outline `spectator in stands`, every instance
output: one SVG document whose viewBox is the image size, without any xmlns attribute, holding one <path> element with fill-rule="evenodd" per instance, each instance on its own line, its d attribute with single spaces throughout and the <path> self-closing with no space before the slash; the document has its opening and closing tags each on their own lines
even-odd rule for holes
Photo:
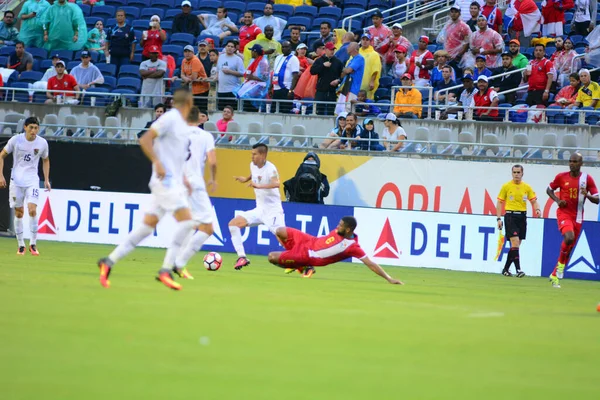
<svg viewBox="0 0 600 400">
<path fill-rule="evenodd" d="M 479 76 L 485 76 L 489 77 L 492 76 L 492 71 L 486 67 L 486 58 L 485 56 L 480 54 L 476 56 L 475 61 L 476 59 L 476 63 L 474 71 L 474 76 L 475 80 L 478 80 Z"/>
<path fill-rule="evenodd" d="M 87 46 L 89 51 L 97 52 L 103 55 L 106 44 L 107 34 L 104 28 L 103 20 L 99 20 L 95 23 L 95 27 L 88 32 L 88 41 Z"/>
<path fill-rule="evenodd" d="M 218 110 L 223 110 L 226 105 L 235 107 L 237 102 L 235 98 L 234 91 L 240 84 L 240 78 L 244 76 L 244 67 L 243 62 L 239 57 L 235 55 L 235 46 L 232 41 L 229 41 L 225 47 L 225 52 L 219 56 L 217 67 L 218 73 L 218 84 L 217 88 L 218 106 Z"/>
<path fill-rule="evenodd" d="M 497 93 L 488 85 L 488 76 L 480 76 L 477 81 L 478 90 L 474 95 L 470 105 L 472 107 L 498 107 L 499 101 Z M 498 117 L 499 113 L 498 109 L 475 109 L 474 119 L 481 121 L 494 121 L 499 119 Z"/>
<path fill-rule="evenodd" d="M 324 102 L 331 102 L 332 104 L 317 104 L 317 115 L 332 115 L 334 111 L 336 98 L 336 91 L 338 86 L 341 81 L 341 75 L 343 70 L 343 66 L 341 62 L 335 55 L 334 43 L 330 42 L 325 45 L 325 54 L 317 59 L 310 68 L 310 74 L 318 76 L 316 88 L 315 101 Z"/>
<path fill-rule="evenodd" d="M 575 10 L 572 22 L 571 33 L 587 36 L 595 27 L 597 18 L 597 14 L 598 2 L 594 0 L 575 0 Z"/>
<path fill-rule="evenodd" d="M 159 50 L 157 46 L 149 47 L 149 59 L 142 62 L 139 68 L 140 75 L 143 80 L 141 90 L 141 95 L 149 95 L 145 97 L 140 98 L 144 107 L 153 106 L 160 104 L 162 100 L 161 96 L 164 95 L 164 88 L 163 79 L 165 76 L 167 69 L 167 64 L 163 60 L 159 59 Z"/>
<path fill-rule="evenodd" d="M 347 33 L 342 36 L 342 46 L 336 51 L 335 55 L 342 63 L 345 66 L 348 60 L 349 60 L 348 45 L 353 42 L 354 42 L 354 34 L 350 32 Z"/>
<path fill-rule="evenodd" d="M 367 98 L 367 92 L 364 90 L 360 90 L 357 99 L 351 101 L 354 110 L 352 111 L 358 116 L 376 116 L 381 113 L 381 109 L 373 104 L 376 103 L 372 100 Z"/>
<path fill-rule="evenodd" d="M 369 118 L 365 118 L 363 122 L 363 128 L 358 137 L 356 138 L 361 138 L 357 142 L 357 149 L 369 151 L 381 151 L 385 150 L 384 146 L 379 143 L 379 135 L 375 132 L 374 127 L 374 123 L 373 119 Z"/>
<path fill-rule="evenodd" d="M 231 21 L 227 15 L 227 8 L 220 6 L 217 10 L 217 15 L 207 14 L 199 14 L 198 19 L 205 28 L 203 32 L 204 35 L 218 36 L 221 40 L 230 35 L 238 32 L 237 26 Z"/>
<path fill-rule="evenodd" d="M 46 96 L 47 96 L 46 104 L 52 104 L 57 103 L 62 100 L 65 104 L 78 104 L 79 93 L 75 93 L 81 90 L 73 76 L 65 73 L 65 64 L 62 60 L 58 60 L 55 65 L 56 71 L 56 75 L 52 77 L 48 80 Z"/>
<path fill-rule="evenodd" d="M 191 6 L 191 2 L 187 0 L 183 0 L 181 4 L 182 12 L 174 17 L 172 29 L 172 33 L 187 33 L 192 34 L 195 38 L 200 34 L 201 30 L 200 21 L 196 15 L 191 14 L 192 7 Z"/>
<path fill-rule="evenodd" d="M 350 102 L 358 97 L 358 93 L 361 88 L 361 85 L 365 69 L 365 59 L 359 52 L 359 46 L 357 42 L 353 42 L 348 45 L 347 49 L 348 53 L 351 58 L 346 67 L 342 71 L 341 78 L 349 77 L 345 79 L 345 85 L 348 85 L 347 93 L 343 98 L 341 94 L 337 102 L 347 103 L 346 106 L 347 111 L 351 110 Z"/>
<path fill-rule="evenodd" d="M 559 37 L 563 35 L 563 24 L 565 20 L 565 11 L 574 7 L 574 0 L 546 0 L 543 4 L 541 9 L 543 20 L 542 31 L 542 35 L 546 37 Z"/>
<path fill-rule="evenodd" d="M 126 65 L 133 61 L 135 53 L 136 39 L 134 30 L 132 26 L 126 23 L 126 15 L 124 10 L 120 9 L 116 11 L 116 18 L 117 24 L 108 30 L 107 35 L 105 52 L 107 59 L 110 57 L 110 63 L 116 66 L 118 74 L 121 65 Z"/>
<path fill-rule="evenodd" d="M 437 82 L 434 87 L 435 99 L 439 102 L 456 102 L 456 94 L 453 92 L 444 91 L 443 94 L 437 93 L 441 90 L 456 86 L 456 82 L 452 78 L 452 69 L 449 65 L 445 65 L 442 69 L 442 80 Z"/>
<path fill-rule="evenodd" d="M 471 35 L 470 44 L 471 51 L 474 56 L 481 55 L 486 56 L 486 66 L 489 68 L 494 68 L 500 65 L 500 59 L 499 54 L 504 50 L 504 41 L 499 33 L 489 28 L 487 19 L 483 16 L 478 16 L 478 30 Z"/>
<path fill-rule="evenodd" d="M 512 39 L 509 43 L 509 51 L 513 57 L 513 65 L 518 69 L 524 68 L 528 65 L 529 61 L 526 56 L 520 53 L 520 42 L 516 39 Z"/>
<path fill-rule="evenodd" d="M 408 68 L 408 60 L 406 57 L 407 53 L 407 49 L 402 45 L 398 45 L 394 51 L 395 57 L 395 61 L 391 68 L 392 76 L 397 79 L 400 79 L 403 74 L 407 72 Z"/>
<path fill-rule="evenodd" d="M 250 62 L 244 74 L 244 82 L 234 92 L 237 98 L 251 100 L 252 105 L 257 109 L 264 109 L 264 102 L 260 101 L 252 101 L 252 99 L 266 99 L 269 90 L 270 76 L 270 68 L 268 60 L 264 55 L 263 49 L 260 44 L 246 45 L 246 50 L 251 52 L 251 57 Z"/>
<path fill-rule="evenodd" d="M 381 135 L 381 139 L 383 140 L 383 146 L 386 150 L 394 152 L 398 151 L 404 147 L 404 142 L 407 138 L 405 130 L 401 127 L 400 122 L 397 118 L 393 113 L 387 113 L 384 118 L 384 128 Z"/>
<path fill-rule="evenodd" d="M 335 127 L 330 132 L 325 140 L 320 144 L 319 143 L 319 148 L 326 149 L 338 149 L 341 143 L 340 137 L 342 136 L 345 128 L 347 112 L 341 112 L 336 118 Z"/>
<path fill-rule="evenodd" d="M 6 46 L 13 46 L 18 39 L 19 32 L 15 25 L 17 24 L 14 20 L 14 15 L 13 11 L 8 10 L 4 12 L 3 20 L 0 23 L 0 48 Z"/>
<path fill-rule="evenodd" d="M 210 57 L 208 46 L 208 44 L 205 39 L 201 39 L 198 43 L 198 52 L 196 56 L 201 62 L 202 63 L 204 68 L 208 75 L 210 72 L 212 64 Z"/>
<path fill-rule="evenodd" d="M 460 8 L 456 5 L 450 7 L 449 13 L 450 19 L 443 29 L 445 34 L 438 37 L 438 41 L 442 38 L 444 38 L 443 44 L 446 55 L 450 60 L 445 60 L 442 65 L 443 66 L 449 61 L 454 70 L 460 71 L 459 66 L 464 55 L 468 50 L 471 35 L 471 31 L 467 24 L 460 18 Z M 439 54 L 439 50 L 435 52 Z M 432 79 L 432 84 L 435 82 Z"/>
<path fill-rule="evenodd" d="M 591 78 L 590 71 L 587 69 L 580 69 L 579 74 L 581 85 L 575 103 L 569 106 L 568 108 L 591 107 L 595 109 L 600 108 L 600 85 L 596 82 L 592 81 Z"/>
<path fill-rule="evenodd" d="M 465 72 L 462 79 L 463 87 L 464 89 L 460 92 L 457 103 L 454 107 L 450 107 L 442 111 L 440 119 L 444 120 L 448 119 L 448 116 L 452 114 L 456 114 L 459 112 L 467 113 L 470 106 L 472 102 L 473 96 L 478 92 L 474 84 L 473 76 L 471 73 Z"/>
<path fill-rule="evenodd" d="M 548 101 L 551 87 L 554 79 L 555 70 L 552 62 L 545 58 L 545 46 L 541 44 L 535 45 L 534 55 L 535 59 L 531 60 L 523 76 L 523 82 L 528 83 L 527 104 L 530 106 L 541 104 L 546 105 Z"/>
<path fill-rule="evenodd" d="M 467 22 L 470 18 L 470 7 L 473 1 L 474 0 L 456 0 L 454 4 L 454 5 L 459 7 L 461 18 L 464 22 Z M 486 2 L 483 0 L 475 0 L 480 6 L 481 7 Z"/>
<path fill-rule="evenodd" d="M 300 37 L 301 29 L 295 26 L 290 28 L 290 40 L 289 40 L 292 47 L 293 51 L 296 51 L 299 45 L 303 44 Z"/>
<path fill-rule="evenodd" d="M 420 91 L 413 87 L 412 77 L 408 72 L 401 77 L 402 88 L 397 93 L 394 102 L 394 114 L 400 118 L 408 118 L 413 119 L 420 118 L 422 110 L 422 95 Z"/>
<path fill-rule="evenodd" d="M 222 112 L 222 118 L 216 122 L 216 125 L 219 132 L 227 132 L 227 127 L 229 123 L 229 122 L 233 121 L 234 111 L 233 107 L 229 106 L 225 106 Z M 232 137 L 231 138 L 230 136 L 229 141 L 231 141 Z M 223 136 L 225 135 L 221 135 L 221 137 Z"/>
<path fill-rule="evenodd" d="M 496 92 L 502 92 L 519 87 L 522 75 L 518 73 L 512 73 L 512 74 L 493 79 L 490 84 Z M 513 58 L 511 52 L 502 53 L 502 66 L 497 68 L 492 71 L 492 76 L 493 76 L 516 71 L 517 69 L 513 64 Z M 515 104 L 516 96 L 516 92 L 513 92 L 505 94 L 499 94 L 499 103 L 506 103 Z"/>
<path fill-rule="evenodd" d="M 166 112 L 166 107 L 164 104 L 160 103 L 154 106 L 154 119 L 148 122 L 145 126 L 143 130 L 141 130 L 137 135 L 139 139 L 150 127 L 156 120 Z"/>
<path fill-rule="evenodd" d="M 143 47 L 142 58 L 144 61 L 150 58 L 150 49 L 156 47 L 159 53 L 159 57 L 162 57 L 162 47 L 167 38 L 166 31 L 161 28 L 160 23 L 160 17 L 157 15 L 153 15 L 150 20 L 149 29 L 142 32 L 142 38 L 140 44 Z"/>
<path fill-rule="evenodd" d="M 412 45 L 408 39 L 402 35 L 403 31 L 403 26 L 399 23 L 394 23 L 391 30 L 392 34 L 387 45 L 381 48 L 385 51 L 384 59 L 386 66 L 386 70 L 389 71 L 397 61 L 396 54 L 396 49 L 400 46 L 404 47 L 406 50 L 404 55 L 412 53 L 413 49 Z"/>
<path fill-rule="evenodd" d="M 32 89 L 46 90 L 48 81 L 51 77 L 56 76 L 56 70 L 55 65 L 60 59 L 59 54 L 52 55 L 52 66 L 47 69 L 44 74 L 41 80 L 29 85 L 29 88 Z M 69 73 L 68 72 L 65 68 L 65 73 Z"/>
<path fill-rule="evenodd" d="M 250 60 L 252 56 L 251 52 L 248 46 L 252 47 L 256 44 L 260 45 L 263 51 L 263 54 L 266 55 L 271 69 L 274 67 L 274 62 L 278 55 L 282 54 L 281 45 L 278 41 L 274 39 L 274 28 L 268 25 L 264 29 L 264 33 L 258 35 L 256 39 L 248 44 L 245 49 L 244 54 L 244 65 L 249 65 Z"/>
<path fill-rule="evenodd" d="M 521 35 L 526 38 L 539 33 L 541 28 L 540 24 L 541 18 L 541 13 L 536 3 L 532 0 L 513 0 L 510 4 L 509 8 L 505 11 L 505 16 L 513 19 L 509 29 L 509 33 L 518 37 Z"/>
<path fill-rule="evenodd" d="M 392 36 L 392 30 L 383 23 L 383 15 L 380 11 L 376 11 L 372 16 L 373 26 L 368 28 L 368 32 L 371 36 L 371 43 L 376 52 L 383 56 L 386 54 L 390 40 Z"/>
<path fill-rule="evenodd" d="M 318 47 L 321 47 L 330 42 L 335 44 L 335 39 L 331 31 L 331 24 L 326 21 L 320 23 L 320 35 L 318 39 L 313 43 L 312 47 L 312 51 L 315 52 Z"/>
<path fill-rule="evenodd" d="M 361 137 L 363 133 L 364 128 L 358 123 L 358 117 L 353 113 L 348 113 L 346 117 L 346 124 L 342 135 L 343 139 L 341 138 L 340 149 L 350 149 L 358 147 L 358 143 L 355 138 Z"/>
<path fill-rule="evenodd" d="M 361 89 L 367 91 L 367 97 L 373 100 L 375 91 L 379 88 L 379 79 L 381 76 L 382 65 L 380 56 L 371 45 L 372 37 L 367 32 L 361 36 L 361 43 L 360 54 L 365 58 L 365 68 L 361 85 Z"/>
<path fill-rule="evenodd" d="M 573 48 L 573 44 L 572 39 L 568 37 L 563 41 L 562 37 L 557 37 L 556 40 L 557 50 L 553 55 L 551 59 L 555 67 L 558 77 L 557 82 L 559 87 L 562 87 L 568 84 L 570 74 L 579 70 L 580 68 L 580 63 L 577 58 L 573 69 L 573 62 L 578 55 L 576 51 Z M 559 50 L 558 44 L 562 42 L 562 50 Z"/>
<path fill-rule="evenodd" d="M 218 72 L 218 67 L 219 51 L 216 49 L 214 49 L 209 51 L 209 56 L 211 64 L 210 69 L 210 73 L 207 73 L 208 77 L 207 80 L 210 86 L 209 95 L 209 105 L 208 103 L 209 110 L 213 111 L 217 109 L 217 89 L 219 70 Z"/>
<path fill-rule="evenodd" d="M 498 33 L 502 35 L 503 21 L 503 17 L 502 12 L 498 6 L 497 0 L 485 0 L 485 4 L 483 6 L 481 10 L 482 15 L 486 17 L 487 21 L 487 26 Z"/>
<path fill-rule="evenodd" d="M 470 6 L 469 10 L 470 16 L 471 18 L 467 21 L 466 22 L 469 27 L 473 33 L 474 32 L 477 31 L 477 19 L 478 17 L 481 13 L 481 6 L 478 1 L 473 1 Z"/>
<path fill-rule="evenodd" d="M 421 87 L 430 85 L 430 79 L 431 77 L 430 72 L 434 66 L 434 56 L 427 48 L 430 39 L 426 36 L 421 36 L 419 40 L 418 47 L 412 54 L 409 60 L 409 66 L 408 73 L 411 79 L 415 76 L 415 85 Z"/>
<path fill-rule="evenodd" d="M 294 100 L 294 90 L 298 81 L 299 75 L 299 62 L 297 57 L 292 53 L 289 41 L 285 41 L 281 43 L 282 54 L 277 57 L 274 66 L 272 81 L 272 91 L 274 100 Z M 279 112 L 284 113 L 289 113 L 292 108 L 292 102 L 279 102 Z"/>
<path fill-rule="evenodd" d="M 273 36 L 275 41 L 281 41 L 281 36 L 287 24 L 287 21 L 281 18 L 273 16 L 273 5 L 267 3 L 264 7 L 264 16 L 254 19 L 254 24 L 258 26 L 263 32 L 266 32 L 266 27 L 269 26 L 273 29 Z"/>
<path fill-rule="evenodd" d="M 564 108 L 568 107 L 575 104 L 577 100 L 578 93 L 581 86 L 580 78 L 578 73 L 573 73 L 569 75 L 569 80 L 570 84 L 560 89 L 557 95 L 556 93 L 554 106 L 560 106 Z"/>
<path fill-rule="evenodd" d="M 202 63 L 200 61 L 194 54 L 194 48 L 190 45 L 184 46 L 184 59 L 181 66 L 181 77 L 184 86 L 190 87 L 194 97 L 194 104 L 199 108 L 206 111 L 207 105 L 207 99 L 210 87 L 207 81 L 208 77 Z"/>
<path fill-rule="evenodd" d="M 308 58 L 306 55 L 308 48 L 305 43 L 302 43 L 297 46 L 295 51 L 300 65 L 300 76 L 307 69 L 311 67 L 314 63 L 314 60 Z"/>
<path fill-rule="evenodd" d="M 71 74 L 75 79 L 78 85 L 82 90 L 86 90 L 96 85 L 100 85 L 104 83 L 104 77 L 100 71 L 91 61 L 91 55 L 87 50 L 83 50 L 80 55 L 81 63 L 72 69 Z"/>
<path fill-rule="evenodd" d="M 23 41 L 26 47 L 35 47 L 39 48 L 43 47 L 43 27 L 42 29 L 44 14 L 51 5 L 45 0 L 29 0 L 24 3 L 18 17 L 21 21 L 21 28 L 19 34 L 19 40 Z"/>
<path fill-rule="evenodd" d="M 445 66 L 449 66 L 451 70 L 451 80 L 456 80 L 456 75 L 454 70 L 448 63 L 449 57 L 449 53 L 445 50 L 437 50 L 434 54 L 434 67 L 431 72 L 430 85 L 435 88 L 437 84 L 443 80 L 443 69 Z"/>
<path fill-rule="evenodd" d="M 18 75 L 25 71 L 31 71 L 33 67 L 33 57 L 30 53 L 25 51 L 24 44 L 22 41 L 16 41 L 15 46 L 15 50 L 9 54 L 7 64 L 7 68 L 17 71 Z"/>
<path fill-rule="evenodd" d="M 65 49 L 77 51 L 83 48 L 87 41 L 87 26 L 81 8 L 75 4 L 67 3 L 66 0 L 57 0 L 52 6 L 48 8 L 44 14 L 43 30 L 44 34 L 43 39 L 45 43 L 44 47 L 48 50 L 61 49 Z"/>
<path fill-rule="evenodd" d="M 242 19 L 243 23 L 239 30 L 240 46 L 240 51 L 243 52 L 246 45 L 250 42 L 256 39 L 257 37 L 262 31 L 254 22 L 254 14 L 250 11 L 246 11 Z M 299 38 L 299 31 L 298 36 Z"/>
</svg>

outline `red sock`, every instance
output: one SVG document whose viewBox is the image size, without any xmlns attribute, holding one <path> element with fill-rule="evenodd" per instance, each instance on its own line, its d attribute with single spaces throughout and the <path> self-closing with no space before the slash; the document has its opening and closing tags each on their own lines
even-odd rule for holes
<svg viewBox="0 0 600 400">
<path fill-rule="evenodd" d="M 566 265 L 569 259 L 570 254 L 573 246 L 572 245 L 568 245 L 563 241 L 561 244 L 560 252 L 558 260 L 559 263 L 564 264 Z"/>
</svg>

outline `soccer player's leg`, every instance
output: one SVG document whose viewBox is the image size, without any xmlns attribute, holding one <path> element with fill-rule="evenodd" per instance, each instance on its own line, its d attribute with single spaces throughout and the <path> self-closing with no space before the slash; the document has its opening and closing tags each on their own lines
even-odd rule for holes
<svg viewBox="0 0 600 400">
<path fill-rule="evenodd" d="M 559 229 L 563 237 L 563 240 L 561 244 L 559 256 L 555 267 L 552 273 L 549 277 L 554 287 L 560 287 L 559 280 L 564 277 L 564 269 L 569 260 L 570 254 L 575 243 L 576 236 L 575 233 L 575 221 L 565 218 L 557 220 Z"/>
<path fill-rule="evenodd" d="M 26 196 L 27 204 L 30 226 L 30 242 L 29 249 L 30 253 L 34 256 L 40 256 L 37 247 L 38 219 L 37 212 L 37 208 L 39 197 L 39 188 L 29 187 L 26 191 Z"/>
<path fill-rule="evenodd" d="M 238 256 L 234 269 L 239 270 L 246 266 L 250 265 L 250 261 L 246 256 L 246 255 L 241 234 L 241 229 L 251 226 L 256 226 L 262 223 L 260 216 L 259 210 L 255 208 L 255 209 L 243 212 L 239 214 L 229 222 L 229 229 L 233 246 Z"/>
<path fill-rule="evenodd" d="M 157 280 L 161 282 L 169 288 L 176 290 L 181 290 L 182 286 L 174 281 L 171 273 L 175 265 L 176 258 L 180 251 L 183 243 L 196 224 L 192 219 L 191 211 L 188 206 L 186 198 L 182 196 L 180 206 L 171 207 L 174 209 L 173 216 L 177 222 L 173 234 L 170 246 L 167 249 L 162 267 L 158 273 Z"/>
<path fill-rule="evenodd" d="M 18 187 L 12 184 L 12 180 L 9 186 L 9 206 L 14 209 L 15 216 L 14 219 L 14 227 L 15 233 L 18 243 L 18 248 L 17 255 L 25 255 L 25 244 L 23 234 L 23 223 L 25 192 L 25 188 Z"/>
</svg>

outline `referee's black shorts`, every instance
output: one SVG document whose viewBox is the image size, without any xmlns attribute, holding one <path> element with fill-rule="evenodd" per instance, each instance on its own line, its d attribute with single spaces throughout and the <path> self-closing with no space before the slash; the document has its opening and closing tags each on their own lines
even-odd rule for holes
<svg viewBox="0 0 600 400">
<path fill-rule="evenodd" d="M 522 240 L 526 239 L 527 219 L 526 212 L 516 211 L 506 211 L 504 216 L 505 234 L 508 238 L 519 236 L 518 237 Z"/>
</svg>

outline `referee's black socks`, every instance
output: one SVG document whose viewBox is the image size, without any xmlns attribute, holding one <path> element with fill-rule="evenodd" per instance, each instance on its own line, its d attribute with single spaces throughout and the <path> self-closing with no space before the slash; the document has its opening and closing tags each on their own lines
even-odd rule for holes
<svg viewBox="0 0 600 400">
<path fill-rule="evenodd" d="M 503 272 L 509 272 L 510 267 L 513 262 L 514 262 L 516 269 L 517 273 L 521 270 L 520 265 L 519 252 L 519 248 L 517 247 L 511 247 L 508 253 L 507 259 L 504 267 Z"/>
</svg>

